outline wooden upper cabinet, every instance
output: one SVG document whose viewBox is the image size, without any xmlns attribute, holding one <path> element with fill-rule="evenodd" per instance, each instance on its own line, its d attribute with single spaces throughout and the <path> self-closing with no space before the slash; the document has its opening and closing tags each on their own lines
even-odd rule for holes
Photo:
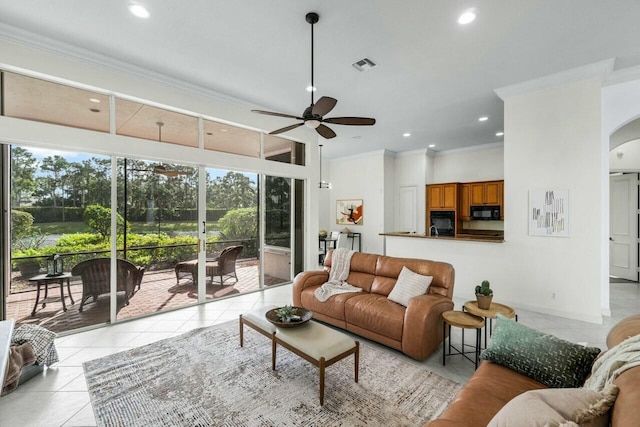
<svg viewBox="0 0 640 427">
<path fill-rule="evenodd" d="M 471 218 L 470 205 L 471 207 L 470 190 L 471 184 L 460 184 L 459 189 L 459 201 L 460 199 L 459 208 L 459 219 L 465 221 L 469 221 Z"/>
<path fill-rule="evenodd" d="M 427 208 L 434 210 L 456 210 L 458 194 L 458 183 L 449 183 L 447 184 L 435 184 L 427 185 L 426 188 Z"/>
<path fill-rule="evenodd" d="M 484 182 L 470 183 L 471 201 L 471 206 L 486 205 L 499 206 L 502 202 L 502 185 L 503 181 L 490 181 Z"/>
</svg>

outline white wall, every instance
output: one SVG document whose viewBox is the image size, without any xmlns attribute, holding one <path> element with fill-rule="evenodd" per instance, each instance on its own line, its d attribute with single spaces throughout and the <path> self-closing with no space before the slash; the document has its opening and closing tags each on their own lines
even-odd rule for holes
<svg viewBox="0 0 640 427">
<path fill-rule="evenodd" d="M 461 182 L 467 182 L 491 180 L 500 180 L 504 178 L 504 146 L 501 142 L 496 144 L 483 145 L 461 149 L 443 151 L 435 154 L 433 161 L 434 183 Z"/>
<path fill-rule="evenodd" d="M 385 184 L 384 180 L 385 176 L 384 170 L 386 153 L 382 151 L 378 151 L 358 156 L 353 156 L 332 160 L 330 164 L 330 175 L 333 188 L 330 191 L 330 198 L 331 216 L 330 230 L 340 231 L 346 227 L 335 223 L 335 216 L 336 200 L 345 199 L 363 199 L 363 225 L 351 225 L 347 226 L 351 231 L 362 233 L 362 252 L 382 254 L 383 250 L 383 240 L 379 233 L 383 232 L 385 227 Z"/>
<path fill-rule="evenodd" d="M 640 170 L 640 138 L 623 144 L 615 148 L 609 152 L 609 166 L 611 171 L 617 171 L 621 172 L 628 171 L 636 171 Z M 622 157 L 620 159 L 617 153 L 622 153 Z"/>
</svg>

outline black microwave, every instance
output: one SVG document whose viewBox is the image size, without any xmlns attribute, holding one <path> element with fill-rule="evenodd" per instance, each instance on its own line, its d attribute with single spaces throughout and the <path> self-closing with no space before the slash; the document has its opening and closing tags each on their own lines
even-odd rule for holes
<svg viewBox="0 0 640 427">
<path fill-rule="evenodd" d="M 471 220 L 500 220 L 501 213 L 500 212 L 500 206 L 471 206 Z"/>
</svg>

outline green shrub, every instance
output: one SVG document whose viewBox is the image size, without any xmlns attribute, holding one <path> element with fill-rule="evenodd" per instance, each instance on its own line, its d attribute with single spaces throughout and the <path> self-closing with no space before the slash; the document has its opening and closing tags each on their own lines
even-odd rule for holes
<svg viewBox="0 0 640 427">
<path fill-rule="evenodd" d="M 30 213 L 20 210 L 15 210 L 11 209 L 11 228 L 12 232 L 11 237 L 11 242 L 14 243 L 18 240 L 23 238 L 27 236 L 32 233 L 33 229 L 34 217 Z"/>
<path fill-rule="evenodd" d="M 89 228 L 99 234 L 106 240 L 110 235 L 111 217 L 111 209 L 100 205 L 91 205 L 86 207 L 83 217 Z M 122 232 L 122 227 L 124 223 L 124 220 L 120 214 L 117 215 L 118 232 Z M 128 230 L 128 223 L 127 228 Z"/>
</svg>

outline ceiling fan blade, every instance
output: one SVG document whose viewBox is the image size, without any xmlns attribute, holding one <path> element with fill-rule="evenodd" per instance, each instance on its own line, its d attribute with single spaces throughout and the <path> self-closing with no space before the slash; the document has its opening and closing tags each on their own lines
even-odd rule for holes
<svg viewBox="0 0 640 427">
<path fill-rule="evenodd" d="M 296 116 L 287 114 L 272 112 L 260 110 L 251 110 L 252 112 L 267 115 L 282 117 L 290 118 L 294 119 L 303 120 L 303 118 Z"/>
<path fill-rule="evenodd" d="M 303 125 L 304 125 L 304 121 L 303 123 L 299 123 L 292 125 L 276 130 L 273 131 L 268 134 L 272 135 L 279 134 L 294 129 Z"/>
<path fill-rule="evenodd" d="M 328 113 L 336 106 L 337 100 L 333 98 L 324 96 L 317 101 L 313 107 L 312 112 L 313 115 L 316 115 L 321 117 Z"/>
<path fill-rule="evenodd" d="M 377 121 L 373 118 L 351 117 L 336 117 L 332 118 L 328 118 L 323 120 L 323 122 L 331 123 L 335 124 L 346 125 L 363 126 L 374 125 Z"/>
<path fill-rule="evenodd" d="M 326 139 L 330 139 L 336 137 L 336 133 L 328 127 L 324 125 L 320 124 L 316 129 L 317 133 Z"/>
</svg>

